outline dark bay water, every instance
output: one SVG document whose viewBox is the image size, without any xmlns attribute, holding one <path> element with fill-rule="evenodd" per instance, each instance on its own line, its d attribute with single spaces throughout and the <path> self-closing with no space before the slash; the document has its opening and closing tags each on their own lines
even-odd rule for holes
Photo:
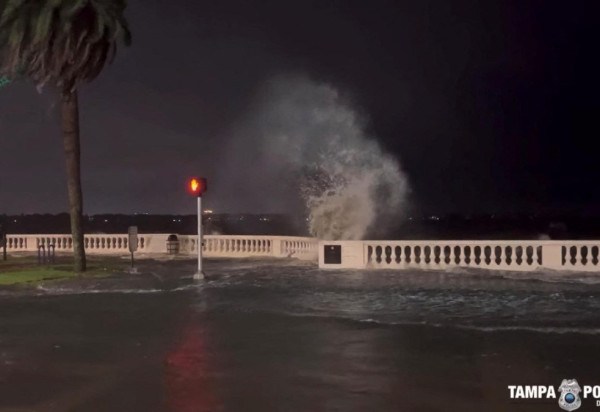
<svg viewBox="0 0 600 412">
<path fill-rule="evenodd" d="M 559 408 L 554 400 L 544 404 L 510 403 L 507 384 L 559 384 L 563 378 L 577 378 L 581 384 L 600 384 L 600 370 L 594 362 L 600 341 L 600 285 L 593 276 L 554 273 L 524 274 L 469 272 L 318 271 L 313 265 L 294 261 L 207 261 L 207 282 L 192 282 L 193 262 L 142 262 L 141 274 L 76 283 L 49 283 L 35 290 L 0 290 L 0 411 L 354 411 L 551 410 Z"/>
</svg>

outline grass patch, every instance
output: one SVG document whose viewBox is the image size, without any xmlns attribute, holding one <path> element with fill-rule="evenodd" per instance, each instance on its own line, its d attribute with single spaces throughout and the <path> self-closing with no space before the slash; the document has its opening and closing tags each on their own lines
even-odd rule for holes
<svg viewBox="0 0 600 412">
<path fill-rule="evenodd" d="M 36 268 L 36 269 L 9 271 L 0 273 L 0 285 L 12 285 L 17 284 L 37 282 L 45 280 L 54 280 L 78 276 L 75 272 L 57 270 L 50 268 Z"/>
<path fill-rule="evenodd" d="M 45 265 L 41 266 L 37 264 L 37 257 L 31 256 L 20 256 L 18 257 L 11 257 L 6 261 L 0 260 L 0 286 L 23 284 L 33 284 L 44 281 L 48 281 L 64 279 L 88 278 L 93 277 L 99 278 L 109 276 L 115 273 L 123 272 L 128 264 L 117 258 L 96 258 L 88 259 L 88 267 L 87 271 L 80 275 L 73 271 L 72 258 L 63 256 L 57 256 L 56 262 L 53 266 Z"/>
</svg>

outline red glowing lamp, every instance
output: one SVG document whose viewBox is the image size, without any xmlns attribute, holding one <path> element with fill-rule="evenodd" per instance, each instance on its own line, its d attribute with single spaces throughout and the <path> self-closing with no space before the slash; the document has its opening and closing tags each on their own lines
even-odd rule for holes
<svg viewBox="0 0 600 412">
<path fill-rule="evenodd" d="M 188 180 L 187 185 L 187 190 L 189 194 L 193 196 L 200 197 L 207 191 L 207 182 L 206 178 L 197 177 L 193 177 Z"/>
</svg>

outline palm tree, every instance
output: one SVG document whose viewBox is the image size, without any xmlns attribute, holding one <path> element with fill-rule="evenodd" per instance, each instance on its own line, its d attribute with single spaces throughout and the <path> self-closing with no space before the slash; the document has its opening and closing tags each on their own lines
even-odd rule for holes
<svg viewBox="0 0 600 412">
<path fill-rule="evenodd" d="M 78 88 L 83 84 L 94 80 L 105 66 L 113 60 L 119 40 L 129 46 L 132 38 L 123 14 L 126 7 L 126 0 L 7 0 L 0 16 L 0 74 L 13 78 L 19 73 L 24 73 L 39 89 L 47 84 L 57 88 L 60 96 L 64 152 L 65 150 L 71 228 L 73 240 L 75 272 L 81 273 L 86 270 L 82 217 L 83 205 L 80 175 L 80 148 L 78 102 Z"/>
</svg>

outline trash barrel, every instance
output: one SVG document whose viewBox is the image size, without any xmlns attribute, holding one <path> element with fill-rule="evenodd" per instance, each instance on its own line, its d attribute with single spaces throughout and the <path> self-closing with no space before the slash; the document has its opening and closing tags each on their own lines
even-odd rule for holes
<svg viewBox="0 0 600 412">
<path fill-rule="evenodd" d="M 173 234 L 168 236 L 167 241 L 167 252 L 169 255 L 178 254 L 179 252 L 180 246 L 178 238 L 176 235 Z"/>
</svg>

